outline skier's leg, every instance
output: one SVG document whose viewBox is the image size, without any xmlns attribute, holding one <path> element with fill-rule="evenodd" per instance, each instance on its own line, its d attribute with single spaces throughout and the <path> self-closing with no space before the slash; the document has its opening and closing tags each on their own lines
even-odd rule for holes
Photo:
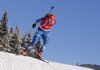
<svg viewBox="0 0 100 70">
<path fill-rule="evenodd" d="M 28 45 L 26 49 L 29 50 L 35 45 L 36 45 L 42 34 L 42 32 L 41 31 L 37 31 L 37 32 L 34 37 L 32 42 L 29 46 Z"/>
<path fill-rule="evenodd" d="M 26 48 L 22 53 L 22 55 L 25 55 L 27 52 L 29 50 L 37 43 L 40 37 L 41 36 L 36 35 L 33 39 L 33 41 L 30 46 L 29 44 Z"/>
<path fill-rule="evenodd" d="M 41 36 L 43 40 L 43 44 L 40 49 L 38 56 L 38 58 L 41 58 L 41 54 L 43 53 L 43 49 L 47 46 L 49 39 L 49 31 L 45 32 L 43 32 L 43 34 Z"/>
<path fill-rule="evenodd" d="M 35 44 L 37 44 L 38 41 L 41 35 L 41 31 L 37 31 L 35 35 L 31 44 L 26 47 L 25 51 L 22 52 L 23 55 L 25 55 L 29 49 L 30 50 Z"/>
<path fill-rule="evenodd" d="M 30 44 L 32 45 L 27 46 L 27 50 L 29 50 L 35 45 L 36 45 L 40 37 L 41 36 L 36 35 L 33 39 L 32 43 Z"/>
<path fill-rule="evenodd" d="M 44 50 L 47 45 L 49 40 L 49 36 L 47 35 L 43 35 L 42 38 L 43 38 L 43 42 L 44 42 L 40 49 L 38 56 L 40 59 L 41 57 L 42 52 L 43 54 L 43 48 Z"/>
<path fill-rule="evenodd" d="M 44 50 L 47 45 L 49 40 L 49 34 L 46 34 L 42 36 L 43 40 L 43 45 L 42 45 L 40 50 L 43 51 L 43 48 Z"/>
</svg>

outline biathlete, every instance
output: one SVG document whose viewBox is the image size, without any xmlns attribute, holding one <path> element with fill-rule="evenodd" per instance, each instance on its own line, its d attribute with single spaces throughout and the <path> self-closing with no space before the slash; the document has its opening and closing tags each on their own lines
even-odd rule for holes
<svg viewBox="0 0 100 70">
<path fill-rule="evenodd" d="M 26 47 L 26 48 L 22 53 L 24 56 L 26 54 L 28 50 L 29 50 L 34 46 L 35 46 L 40 38 L 41 36 L 43 40 L 43 45 L 41 47 L 39 52 L 38 57 L 41 58 L 41 54 L 43 53 L 43 49 L 47 46 L 49 39 L 49 32 L 51 28 L 55 25 L 55 15 L 54 14 L 50 14 L 50 16 L 46 15 L 47 16 L 36 20 L 34 24 L 32 26 L 34 29 L 36 27 L 37 23 L 40 23 L 40 25 L 35 34 L 35 38 L 34 36 L 32 43 Z"/>
</svg>

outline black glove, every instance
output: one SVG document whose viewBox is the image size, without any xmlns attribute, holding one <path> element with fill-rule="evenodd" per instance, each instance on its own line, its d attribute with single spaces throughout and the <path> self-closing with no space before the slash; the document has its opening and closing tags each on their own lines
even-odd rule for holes
<svg viewBox="0 0 100 70">
<path fill-rule="evenodd" d="M 36 26 L 36 24 L 33 24 L 32 27 L 35 28 Z"/>
</svg>

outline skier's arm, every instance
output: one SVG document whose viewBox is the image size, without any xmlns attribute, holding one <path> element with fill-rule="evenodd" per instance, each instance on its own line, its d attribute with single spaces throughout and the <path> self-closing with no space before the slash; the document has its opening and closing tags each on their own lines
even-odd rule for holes
<svg viewBox="0 0 100 70">
<path fill-rule="evenodd" d="M 39 21 L 41 23 L 42 22 L 43 24 L 44 20 L 43 18 L 42 18 L 39 19 L 38 18 L 32 26 L 34 29 Z"/>
</svg>

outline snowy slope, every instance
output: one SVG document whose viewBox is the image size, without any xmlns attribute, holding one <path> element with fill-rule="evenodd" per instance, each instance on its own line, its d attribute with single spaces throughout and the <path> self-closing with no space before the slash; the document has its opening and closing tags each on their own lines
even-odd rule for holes
<svg viewBox="0 0 100 70">
<path fill-rule="evenodd" d="M 42 61 L 29 57 L 18 55 L 16 55 L 8 53 L 0 52 L 0 70 L 94 70 L 92 69 L 81 67 L 75 66 L 62 64 L 53 62 L 46 63 Z"/>
</svg>

